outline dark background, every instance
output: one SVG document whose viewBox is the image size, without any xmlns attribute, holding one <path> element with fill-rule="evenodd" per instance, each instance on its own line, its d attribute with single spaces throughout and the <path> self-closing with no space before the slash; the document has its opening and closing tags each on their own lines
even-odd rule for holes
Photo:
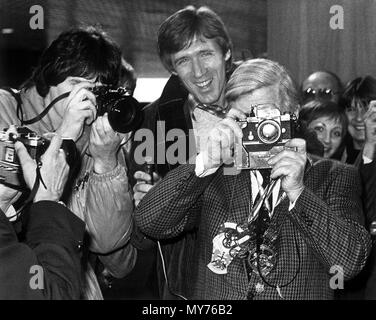
<svg viewBox="0 0 376 320">
<path fill-rule="evenodd" d="M 41 0 L 37 1 L 23 0 L 0 0 L 0 85 L 18 86 L 30 73 L 32 66 L 36 64 L 38 57 L 44 48 L 61 32 L 71 27 L 85 25 L 99 25 L 113 37 L 121 46 L 124 56 L 134 67 L 139 77 L 167 77 L 168 75 L 159 60 L 156 49 L 157 30 L 162 21 L 174 12 L 189 4 L 193 4 L 199 6 L 205 4 L 217 12 L 223 19 L 232 37 L 235 49 L 234 56 L 238 58 L 247 58 L 259 55 L 266 51 L 266 19 L 267 5 L 266 0 L 237 0 L 233 1 L 221 0 L 196 1 L 176 0 L 80 0 Z M 32 30 L 29 25 L 30 19 L 34 15 L 28 12 L 33 4 L 43 6 L 45 19 L 44 24 L 45 30 Z M 14 33 L 2 33 L 3 28 L 12 28 Z"/>
<path fill-rule="evenodd" d="M 100 25 L 120 44 L 126 59 L 134 66 L 139 77 L 164 78 L 169 76 L 160 63 L 156 50 L 156 35 L 160 23 L 171 14 L 189 4 L 209 6 L 221 16 L 227 27 L 234 44 L 234 57 L 238 59 L 262 56 L 281 62 L 291 71 L 296 80 L 300 82 L 313 71 L 320 69 L 326 69 L 337 73 L 345 82 L 357 76 L 376 73 L 375 55 L 376 49 L 376 0 L 208 0 L 204 1 L 186 0 L 40 0 L 36 2 L 28 0 L 0 0 L 0 85 L 18 86 L 30 73 L 43 49 L 62 31 L 70 27 L 91 24 Z M 30 7 L 37 4 L 44 8 L 44 30 L 32 30 L 28 24 L 33 14 L 29 13 Z M 331 30 L 329 23 L 332 16 L 329 9 L 334 5 L 341 5 L 344 12 L 344 28 L 340 30 Z M 14 31 L 7 34 L 9 28 Z"/>
</svg>

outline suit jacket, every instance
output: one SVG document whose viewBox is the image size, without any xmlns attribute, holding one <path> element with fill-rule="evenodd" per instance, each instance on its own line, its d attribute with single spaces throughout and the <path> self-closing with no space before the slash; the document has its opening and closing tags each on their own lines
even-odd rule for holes
<svg viewBox="0 0 376 320">
<path fill-rule="evenodd" d="M 165 133 L 172 129 L 179 129 L 183 132 L 186 145 L 186 160 L 196 154 L 196 150 L 195 145 L 190 144 L 189 129 L 193 129 L 191 117 L 188 110 L 185 105 L 188 96 L 188 92 L 181 83 L 177 76 L 172 75 L 166 85 L 159 99 L 144 108 L 144 121 L 141 127 L 151 130 L 155 139 L 154 144 L 155 159 L 159 159 L 155 165 L 154 170 L 162 177 L 178 166 L 178 164 L 172 165 L 166 159 L 166 153 L 162 150 L 167 150 L 176 141 L 166 141 Z M 168 280 L 170 289 L 166 286 L 163 268 L 160 257 L 158 257 L 155 264 L 159 290 L 159 296 L 163 299 L 177 299 L 173 294 L 181 294 L 185 295 L 189 284 L 190 275 L 196 272 L 188 263 L 194 253 L 196 238 L 196 234 L 193 229 L 189 231 L 174 238 L 166 239 L 160 242 Z M 132 237 L 132 243 L 138 248 L 144 250 L 151 247 L 154 243 L 144 239 L 135 227 Z M 130 167 L 131 177 L 136 170 L 145 171 L 144 165 L 139 165 L 133 161 Z M 133 152 L 141 142 L 135 140 L 132 144 Z M 157 125 L 157 121 L 163 121 L 164 129 Z M 132 180 L 132 185 L 136 182 Z"/>
<path fill-rule="evenodd" d="M 363 195 L 362 193 L 364 207 L 366 214 L 366 226 L 368 230 L 372 221 L 376 221 L 376 159 L 370 163 L 365 165 L 362 160 L 359 166 L 362 181 L 363 191 Z M 369 299 L 376 300 L 376 237 L 372 236 L 373 245 L 370 257 L 367 264 L 366 280 L 366 284 L 364 292 L 364 298 Z"/>
<path fill-rule="evenodd" d="M 281 295 L 286 299 L 333 299 L 333 291 L 329 286 L 331 278 L 337 269 L 330 269 L 335 266 L 343 268 L 345 280 L 353 277 L 364 267 L 370 248 L 370 239 L 368 233 L 361 224 L 362 212 L 360 197 L 360 183 L 356 169 L 340 163 L 329 160 L 319 160 L 306 170 L 304 178 L 305 188 L 290 212 L 289 201 L 286 197 L 275 209 L 271 224 L 278 234 L 276 242 L 277 262 L 274 268 L 266 278 L 268 282 L 281 287 Z M 207 268 L 212 252 L 212 239 L 218 234 L 220 225 L 225 222 L 229 221 L 241 224 L 245 222 L 251 202 L 249 172 L 243 171 L 237 175 L 224 175 L 222 168 L 210 176 L 199 178 L 195 175 L 194 165 L 182 165 L 172 171 L 154 188 L 144 197 L 135 212 L 136 222 L 143 232 L 152 237 L 160 239 L 175 237 L 193 228 L 198 228 L 195 254 L 191 256 L 190 266 L 199 268 L 197 274 L 190 280 L 191 286 L 187 298 L 200 299 L 280 299 L 277 289 L 265 285 L 263 290 L 255 290 L 264 283 L 256 273 L 252 273 L 249 282 L 244 267 L 243 260 L 235 258 L 228 268 L 228 273 L 224 275 L 215 274 Z M 283 286 L 293 279 L 296 274 L 296 278 L 289 285 Z"/>
<path fill-rule="evenodd" d="M 32 205 L 29 212 L 28 224 L 24 243 L 19 242 L 15 231 L 3 212 L 0 212 L 0 300 L 7 299 L 76 299 L 80 298 L 81 270 L 80 264 L 81 248 L 85 226 L 83 222 L 65 207 L 57 203 L 48 201 L 40 201 Z"/>
</svg>

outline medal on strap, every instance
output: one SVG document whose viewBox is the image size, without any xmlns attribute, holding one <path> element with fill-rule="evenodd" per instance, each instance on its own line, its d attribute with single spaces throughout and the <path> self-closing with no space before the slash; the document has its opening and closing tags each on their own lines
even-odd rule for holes
<svg viewBox="0 0 376 320">
<path fill-rule="evenodd" d="M 257 262 L 259 261 L 261 272 L 265 275 L 269 274 L 275 264 L 275 260 L 276 255 L 272 245 L 276 238 L 276 234 L 272 230 L 268 230 L 262 235 L 263 241 L 258 251 L 256 244 L 257 234 L 256 230 L 257 224 L 257 220 L 261 208 L 270 196 L 277 180 L 273 180 L 260 195 L 259 199 L 251 209 L 246 223 L 241 225 L 233 222 L 226 222 L 220 226 L 219 233 L 213 239 L 213 246 L 211 260 L 207 266 L 211 271 L 217 274 L 227 274 L 228 267 L 234 258 L 247 258 L 247 262 L 251 265 L 254 272 L 258 274 L 258 269 Z M 258 253 L 260 256 L 258 259 Z"/>
</svg>

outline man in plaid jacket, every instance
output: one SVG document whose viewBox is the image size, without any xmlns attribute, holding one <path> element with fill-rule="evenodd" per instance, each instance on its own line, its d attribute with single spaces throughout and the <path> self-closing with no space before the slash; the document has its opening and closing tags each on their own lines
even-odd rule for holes
<svg viewBox="0 0 376 320">
<path fill-rule="evenodd" d="M 296 90 L 291 78 L 284 68 L 275 62 L 264 59 L 254 59 L 242 63 L 233 73 L 226 87 L 226 98 L 231 109 L 227 117 L 212 128 L 207 141 L 206 150 L 198 154 L 193 164 L 183 164 L 168 173 L 164 179 L 147 193 L 140 203 L 135 213 L 136 221 L 141 230 L 150 237 L 161 239 L 173 238 L 191 229 L 197 229 L 197 248 L 189 261 L 199 269 L 194 279 L 190 279 L 191 286 L 186 298 L 202 299 L 332 299 L 335 288 L 341 288 L 341 280 L 347 280 L 358 274 L 365 264 L 370 248 L 370 239 L 363 225 L 363 215 L 361 207 L 359 178 L 356 169 L 334 161 L 321 159 L 313 160 L 307 155 L 305 141 L 301 139 L 291 139 L 285 144 L 286 148 L 269 159 L 268 163 L 271 167 L 270 178 L 276 182 L 271 190 L 267 210 L 260 210 L 258 214 L 253 216 L 258 193 L 263 194 L 264 190 L 259 180 L 261 170 L 242 170 L 239 174 L 230 173 L 227 164 L 233 161 L 233 150 L 243 137 L 243 132 L 234 118 L 242 120 L 252 111 L 268 114 L 294 112 L 298 106 Z"/>
</svg>

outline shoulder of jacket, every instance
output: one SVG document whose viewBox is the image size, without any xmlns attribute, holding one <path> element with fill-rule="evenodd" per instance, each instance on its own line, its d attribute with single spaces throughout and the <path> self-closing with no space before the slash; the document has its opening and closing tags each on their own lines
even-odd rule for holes
<svg viewBox="0 0 376 320">
<path fill-rule="evenodd" d="M 353 165 L 344 163 L 337 160 L 321 158 L 314 162 L 313 166 L 317 168 L 321 168 L 329 173 L 334 173 L 338 174 L 343 173 L 357 173 L 358 169 Z"/>
</svg>

